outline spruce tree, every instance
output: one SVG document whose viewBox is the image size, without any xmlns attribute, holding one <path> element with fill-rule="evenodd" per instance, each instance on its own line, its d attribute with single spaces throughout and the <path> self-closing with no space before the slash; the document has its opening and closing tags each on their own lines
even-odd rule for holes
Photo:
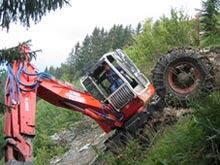
<svg viewBox="0 0 220 165">
<path fill-rule="evenodd" d="M 40 21 L 42 17 L 51 11 L 54 11 L 59 8 L 62 8 L 64 5 L 69 4 L 69 0 L 24 0 L 26 1 L 18 0 L 2 0 L 0 4 L 0 26 L 3 28 L 9 29 L 11 23 L 14 22 L 16 23 L 19 22 L 24 26 L 30 27 L 30 20 L 32 20 L 36 23 Z"/>
<path fill-rule="evenodd" d="M 211 44 L 220 44 L 220 1 L 218 0 L 206 0 L 208 1 L 203 1 L 203 6 L 202 15 L 201 26 L 203 33 L 204 31 L 203 41 L 203 45 L 206 46 L 210 45 Z"/>
</svg>

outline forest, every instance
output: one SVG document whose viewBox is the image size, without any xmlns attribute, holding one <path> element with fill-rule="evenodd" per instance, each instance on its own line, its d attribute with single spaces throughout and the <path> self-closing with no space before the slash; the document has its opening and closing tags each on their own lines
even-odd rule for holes
<svg viewBox="0 0 220 165">
<path fill-rule="evenodd" d="M 82 73 L 82 68 L 90 62 L 99 59 L 103 54 L 118 48 L 123 49 L 146 76 L 151 77 L 151 70 L 159 58 L 165 53 L 172 48 L 182 46 L 201 48 L 216 46 L 220 46 L 220 2 L 217 0 L 208 0 L 203 2 L 203 10 L 198 13 L 198 17 L 194 18 L 190 17 L 184 10 L 179 10 L 171 9 L 170 16 L 162 15 L 157 21 L 149 17 L 144 23 L 140 23 L 135 27 L 120 25 L 114 25 L 108 30 L 101 27 L 95 27 L 92 34 L 87 34 L 82 42 L 77 42 L 73 47 L 64 63 L 59 67 L 48 66 L 45 71 L 55 76 L 57 79 L 70 82 L 80 88 L 79 78 Z M 163 134 L 162 138 L 158 140 L 148 158 L 141 156 L 141 152 L 138 156 L 128 150 L 136 150 L 138 144 L 131 144 L 125 152 L 123 156 L 118 159 L 111 157 L 109 164 L 117 164 L 142 163 L 150 164 L 154 163 L 158 165 L 173 164 L 216 164 L 220 163 L 220 157 L 218 149 L 220 148 L 220 123 L 218 119 L 220 115 L 220 104 L 219 102 L 220 98 L 219 91 L 207 96 L 207 102 L 196 101 L 190 106 L 196 111 L 195 115 L 187 116 Z M 56 107 L 38 98 L 37 101 L 36 124 L 36 136 L 34 140 L 34 164 L 38 165 L 49 164 L 50 159 L 57 155 L 61 154 L 68 150 L 68 146 L 55 144 L 51 140 L 50 136 L 62 129 L 70 129 L 74 123 L 83 119 L 83 115 L 81 114 Z M 0 131 L 3 132 L 4 118 L 4 91 L 0 90 L 0 109 L 2 113 L 0 116 Z M 0 86 L 3 90 L 7 76 L 7 71 L 1 68 L 0 77 Z M 0 146 L 5 146 L 4 138 L 2 132 L 0 135 Z M 0 149 L 0 155 L 1 163 L 3 163 L 3 151 Z"/>
</svg>

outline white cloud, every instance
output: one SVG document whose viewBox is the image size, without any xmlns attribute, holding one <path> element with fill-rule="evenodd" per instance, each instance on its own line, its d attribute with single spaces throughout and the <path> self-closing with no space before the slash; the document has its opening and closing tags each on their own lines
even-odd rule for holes
<svg viewBox="0 0 220 165">
<path fill-rule="evenodd" d="M 194 8 L 201 8 L 201 0 L 156 0 L 152 1 L 142 0 L 80 0 L 71 0 L 71 7 L 67 6 L 60 10 L 47 14 L 47 16 L 43 18 L 41 22 L 35 25 L 33 23 L 28 30 L 26 28 L 19 25 L 11 25 L 9 32 L 8 34 L 5 30 L 0 31 L 0 48 L 15 46 L 19 43 L 31 39 L 32 41 L 32 50 L 42 49 L 42 53 L 38 53 L 37 61 L 34 62 L 37 68 L 44 70 L 45 66 L 59 66 L 61 62 L 65 61 L 69 53 L 76 43 L 78 41 L 82 41 L 87 34 L 91 34 L 95 26 L 100 27 L 103 27 L 107 30 L 113 26 L 113 24 L 122 24 L 127 25 L 131 24 L 133 28 L 140 22 L 150 17 L 157 19 L 164 14 L 169 14 L 171 7 L 178 8 L 176 9 L 184 8 L 190 15 L 194 16 L 195 12 Z"/>
</svg>

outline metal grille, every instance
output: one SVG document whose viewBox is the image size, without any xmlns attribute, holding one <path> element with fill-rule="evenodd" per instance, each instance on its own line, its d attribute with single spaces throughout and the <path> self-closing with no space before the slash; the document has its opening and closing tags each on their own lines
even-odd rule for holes
<svg viewBox="0 0 220 165">
<path fill-rule="evenodd" d="M 121 85 L 111 96 L 110 94 L 110 97 L 108 99 L 109 102 L 113 105 L 115 109 L 119 110 L 124 106 L 132 99 L 134 98 L 134 94 L 129 88 L 126 84 Z"/>
</svg>

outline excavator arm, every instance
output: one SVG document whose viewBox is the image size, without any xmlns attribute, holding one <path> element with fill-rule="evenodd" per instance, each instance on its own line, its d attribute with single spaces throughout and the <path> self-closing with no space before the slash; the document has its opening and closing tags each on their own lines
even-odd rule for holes
<svg viewBox="0 0 220 165">
<path fill-rule="evenodd" d="M 36 100 L 37 96 L 57 106 L 76 111 L 78 111 L 96 120 L 97 122 L 105 132 L 109 132 L 113 129 L 121 126 L 123 117 L 121 113 L 113 110 L 113 107 L 109 104 L 106 105 L 101 102 L 88 93 L 77 89 L 72 85 L 58 81 L 54 77 L 47 73 L 37 73 L 33 65 L 29 63 L 29 49 L 26 45 L 21 45 L 21 51 L 25 53 L 26 61 L 16 61 L 11 65 L 7 64 L 8 72 L 8 77 L 5 88 L 5 103 L 7 106 L 5 114 L 5 124 L 4 135 L 6 143 L 4 148 L 5 154 L 5 160 L 6 164 L 14 164 L 18 165 L 23 164 L 32 164 L 33 160 L 33 149 L 31 141 L 35 135 L 35 122 Z"/>
</svg>

